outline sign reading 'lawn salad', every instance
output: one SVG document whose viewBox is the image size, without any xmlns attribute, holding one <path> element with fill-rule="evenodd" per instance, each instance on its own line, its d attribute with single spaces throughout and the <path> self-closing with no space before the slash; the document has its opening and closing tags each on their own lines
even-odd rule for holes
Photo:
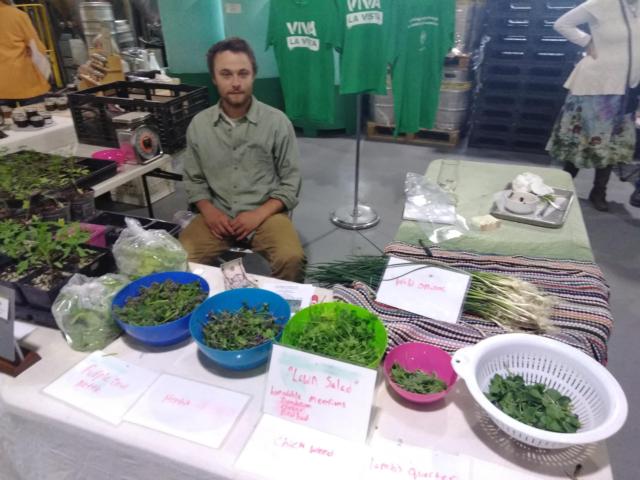
<svg viewBox="0 0 640 480">
<path fill-rule="evenodd" d="M 374 370 L 303 352 L 274 344 L 269 371 L 263 409 L 265 413 L 314 428 L 349 440 L 362 441 L 366 440 L 374 392 L 377 372 Z"/>
</svg>

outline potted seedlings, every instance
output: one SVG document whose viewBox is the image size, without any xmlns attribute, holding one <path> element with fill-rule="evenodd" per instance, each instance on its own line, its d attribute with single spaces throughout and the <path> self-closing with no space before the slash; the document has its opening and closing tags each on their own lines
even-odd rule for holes
<svg viewBox="0 0 640 480">
<path fill-rule="evenodd" d="M 46 309 L 50 308 L 59 291 L 73 274 L 75 269 L 68 262 L 87 256 L 83 244 L 89 237 L 88 233 L 72 225 L 66 225 L 62 222 L 58 223 L 60 229 L 56 232 L 52 232 L 50 223 L 36 221 L 29 226 L 29 236 L 32 242 L 25 260 L 33 265 L 39 265 L 43 267 L 18 283 L 26 300 L 32 306 Z"/>
<path fill-rule="evenodd" d="M 0 152 L 0 194 L 17 204 L 9 205 L 15 209 L 14 214 L 30 217 L 32 204 L 38 195 L 45 195 L 49 197 L 54 193 L 70 187 L 77 189 L 76 181 L 82 177 L 89 174 L 89 169 L 77 164 L 77 158 L 46 154 L 27 150 L 4 155 Z M 45 209 L 56 208 L 49 203 Z"/>
<path fill-rule="evenodd" d="M 0 221 L 0 252 L 14 261 L 0 273 L 0 281 L 22 292 L 27 302 L 33 306 L 48 309 L 60 289 L 73 273 L 80 272 L 86 274 L 97 275 L 107 272 L 114 264 L 109 250 L 84 245 L 90 236 L 88 232 L 80 228 L 79 224 L 69 224 L 61 220 L 54 222 L 46 222 L 35 218 L 26 224 L 11 220 Z"/>
<path fill-rule="evenodd" d="M 34 201 L 33 209 L 33 213 L 39 217 L 44 221 L 56 221 L 60 219 L 67 221 L 70 221 L 70 207 L 69 203 L 61 201 L 55 196 L 46 195 L 41 197 L 36 201 Z"/>
</svg>

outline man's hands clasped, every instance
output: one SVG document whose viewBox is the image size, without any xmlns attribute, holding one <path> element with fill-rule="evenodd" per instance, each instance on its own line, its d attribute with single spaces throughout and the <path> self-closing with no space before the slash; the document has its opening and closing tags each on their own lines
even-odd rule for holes
<svg viewBox="0 0 640 480">
<path fill-rule="evenodd" d="M 222 211 L 211 204 L 206 205 L 199 205 L 199 209 L 206 225 L 214 236 L 219 239 L 232 238 L 239 240 L 243 240 L 260 226 L 266 218 L 258 209 L 239 213 L 235 218 L 231 218 Z"/>
</svg>

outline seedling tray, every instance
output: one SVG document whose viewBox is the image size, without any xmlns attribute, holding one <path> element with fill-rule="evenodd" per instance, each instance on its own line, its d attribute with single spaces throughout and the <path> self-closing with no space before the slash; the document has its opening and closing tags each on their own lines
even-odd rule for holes
<svg viewBox="0 0 640 480">
<path fill-rule="evenodd" d="M 117 162 L 110 160 L 104 160 L 88 158 L 78 158 L 77 164 L 90 170 L 90 173 L 76 181 L 76 183 L 79 187 L 88 188 L 93 186 L 117 174 Z"/>
</svg>

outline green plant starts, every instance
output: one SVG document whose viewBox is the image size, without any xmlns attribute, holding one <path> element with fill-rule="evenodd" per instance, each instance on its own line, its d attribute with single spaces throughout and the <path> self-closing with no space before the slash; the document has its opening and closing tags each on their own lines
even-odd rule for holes
<svg viewBox="0 0 640 480">
<path fill-rule="evenodd" d="M 170 279 L 163 282 L 154 282 L 148 287 L 142 287 L 137 296 L 128 298 L 124 306 L 114 310 L 120 320 L 133 326 L 155 326 L 165 324 L 178 319 L 192 312 L 207 296 L 197 281 L 186 284 L 179 284 Z"/>
<path fill-rule="evenodd" d="M 572 412 L 571 399 L 552 388 L 547 388 L 543 383 L 526 384 L 522 376 L 518 375 L 510 375 L 506 377 L 496 374 L 492 379 L 489 386 L 489 391 L 486 395 L 491 402 L 506 414 L 523 423 L 544 430 L 561 433 L 575 433 L 581 426 L 578 416 Z"/>
<path fill-rule="evenodd" d="M 50 154 L 45 154 L 33 151 L 25 150 L 9 154 L 0 153 L 0 193 L 10 198 L 23 201 L 23 208 L 29 208 L 31 198 L 37 194 L 51 192 L 75 186 L 75 181 L 88 174 L 89 170 L 77 165 L 77 158 Z"/>
<path fill-rule="evenodd" d="M 241 350 L 251 348 L 276 338 L 282 329 L 281 325 L 277 324 L 274 315 L 270 313 L 268 304 L 264 304 L 260 307 L 249 308 L 246 304 L 238 310 L 233 312 L 225 310 L 218 312 L 210 312 L 208 316 L 209 320 L 203 327 L 203 335 L 205 344 L 212 348 L 223 350 Z"/>
<path fill-rule="evenodd" d="M 433 372 L 430 374 L 418 369 L 412 372 L 403 368 L 399 363 L 395 362 L 392 367 L 390 378 L 400 387 L 409 392 L 419 394 L 430 394 L 439 393 L 447 389 L 447 383 L 441 379 Z"/>
<path fill-rule="evenodd" d="M 44 222 L 35 218 L 27 223 L 21 223 L 10 220 L 0 221 L 0 252 L 17 261 L 17 273 L 23 273 L 34 268 L 45 266 L 51 269 L 62 268 L 64 263 L 69 260 L 77 260 L 85 256 L 87 251 L 83 246 L 90 237 L 89 233 L 79 228 L 79 224 L 75 223 L 68 224 L 61 220 L 54 222 Z"/>
</svg>

